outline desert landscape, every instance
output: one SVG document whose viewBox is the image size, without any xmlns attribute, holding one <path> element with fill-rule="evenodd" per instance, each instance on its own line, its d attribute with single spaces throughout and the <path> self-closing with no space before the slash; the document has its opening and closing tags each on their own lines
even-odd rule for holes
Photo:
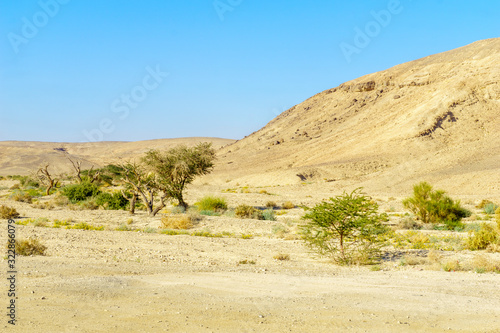
<svg viewBox="0 0 500 333">
<path fill-rule="evenodd" d="M 17 275 L 16 326 L 2 322 L 2 330 L 17 332 L 439 332 L 500 332 L 500 236 L 482 249 L 474 249 L 467 240 L 479 233 L 483 225 L 498 227 L 500 195 L 500 38 L 484 40 L 447 52 L 429 56 L 355 79 L 317 94 L 277 116 L 264 127 L 240 140 L 198 137 L 129 142 L 58 143 L 9 141 L 0 142 L 0 205 L 17 210 L 16 239 L 38 239 L 46 248 L 45 255 L 16 256 Z M 79 161 L 82 170 L 101 170 L 107 166 L 137 161 L 152 148 L 162 152 L 181 145 L 194 147 L 203 141 L 211 143 L 216 155 L 213 169 L 186 186 L 183 197 L 189 206 L 185 211 L 175 199 L 167 200 L 166 207 L 152 217 L 140 203 L 134 214 L 94 202 L 76 203 L 67 199 L 63 189 L 77 183 L 74 161 Z M 391 235 L 375 263 L 339 265 L 326 256 L 317 256 L 302 239 L 303 215 L 323 200 L 360 188 L 378 208 Z M 470 212 L 456 228 L 425 224 L 402 203 L 412 195 L 413 186 L 424 181 L 443 191 Z M 45 187 L 29 185 L 42 165 L 60 182 L 45 196 Z M 199 203 L 208 197 L 220 198 L 228 205 L 223 209 L 204 210 Z M 128 184 L 101 183 L 100 192 L 120 193 Z M 242 205 L 250 206 L 257 215 L 244 216 L 237 212 Z M 8 243 L 8 232 L 2 232 L 0 242 Z M 8 256 L 2 258 L 2 267 L 7 267 Z"/>
</svg>

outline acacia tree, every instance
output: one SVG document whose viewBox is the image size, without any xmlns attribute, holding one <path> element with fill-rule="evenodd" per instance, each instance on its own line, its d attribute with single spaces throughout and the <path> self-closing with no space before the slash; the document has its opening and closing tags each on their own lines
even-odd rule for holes
<svg viewBox="0 0 500 333">
<path fill-rule="evenodd" d="M 129 198 L 123 190 L 122 194 L 130 203 L 130 211 L 133 215 L 135 211 L 135 204 L 138 196 L 143 202 L 147 211 L 150 216 L 155 216 L 161 209 L 165 207 L 165 200 L 168 196 L 164 193 L 160 193 L 160 204 L 156 207 L 154 206 L 155 198 L 159 192 L 158 185 L 155 181 L 155 175 L 147 172 L 143 165 L 132 162 L 128 162 L 121 166 L 124 170 L 124 176 L 121 181 L 129 188 L 133 196 Z"/>
<path fill-rule="evenodd" d="M 57 187 L 58 183 L 59 180 L 54 177 L 48 170 L 49 165 L 48 163 L 38 169 L 36 174 L 36 178 L 45 186 L 47 187 L 46 190 L 46 195 L 49 195 L 52 188 Z"/>
<path fill-rule="evenodd" d="M 384 217 L 377 212 L 379 206 L 362 193 L 359 188 L 349 194 L 345 192 L 341 195 L 322 202 L 310 210 L 303 218 L 308 221 L 302 228 L 303 238 L 311 249 L 321 255 L 330 256 L 335 262 L 348 265 L 355 262 L 362 263 L 368 263 L 377 258 L 384 240 L 383 234 L 388 230 L 382 224 Z"/>
<path fill-rule="evenodd" d="M 210 143 L 205 142 L 192 147 L 188 147 L 184 145 L 178 146 L 165 152 L 161 152 L 157 150 L 150 150 L 142 160 L 155 175 L 155 182 L 157 189 L 163 193 L 166 197 L 172 198 L 177 200 L 179 205 L 185 208 L 188 206 L 183 197 L 183 193 L 185 186 L 194 180 L 196 176 L 203 175 L 210 173 L 213 168 L 215 157 L 215 151 Z"/>
</svg>

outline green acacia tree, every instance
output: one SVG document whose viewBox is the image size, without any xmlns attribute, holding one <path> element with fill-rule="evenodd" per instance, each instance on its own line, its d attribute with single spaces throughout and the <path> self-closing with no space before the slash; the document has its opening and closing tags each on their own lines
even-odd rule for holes
<svg viewBox="0 0 500 333">
<path fill-rule="evenodd" d="M 178 146 L 165 152 L 154 150 L 148 151 L 142 161 L 147 168 L 154 174 L 155 186 L 165 197 L 176 199 L 179 205 L 185 208 L 188 206 L 183 197 L 183 193 L 185 186 L 189 184 L 198 176 L 210 173 L 213 168 L 215 157 L 215 151 L 210 143 L 205 142 L 192 147 L 188 147 L 184 145 Z"/>
<path fill-rule="evenodd" d="M 382 223 L 385 218 L 383 215 L 378 214 L 378 205 L 362 193 L 360 187 L 352 192 L 331 198 L 317 205 L 304 215 L 303 219 L 307 220 L 306 224 L 302 226 L 302 235 L 307 245 L 315 252 L 322 256 L 330 256 L 336 263 L 348 265 L 354 263 L 370 263 L 380 256 L 380 249 L 384 243 L 387 229 Z"/>
</svg>

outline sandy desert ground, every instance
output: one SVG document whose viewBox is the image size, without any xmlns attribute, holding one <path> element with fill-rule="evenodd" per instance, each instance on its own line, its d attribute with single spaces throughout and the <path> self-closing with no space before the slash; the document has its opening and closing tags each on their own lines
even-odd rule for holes
<svg viewBox="0 0 500 333">
<path fill-rule="evenodd" d="M 5 197 L 14 181 L 0 181 L 2 187 L 0 203 L 15 207 L 26 218 L 48 218 L 47 227 L 56 219 L 106 226 L 104 231 L 81 230 L 17 225 L 17 238 L 39 238 L 48 248 L 46 256 L 18 257 L 17 306 L 18 325 L 14 328 L 3 320 L 2 329 L 23 332 L 341 332 L 436 332 L 449 331 L 474 332 L 500 332 L 500 275 L 495 273 L 445 272 L 427 259 L 428 251 L 410 250 L 395 253 L 380 264 L 380 271 L 373 271 L 370 266 L 340 267 L 324 259 L 314 258 L 293 234 L 303 210 L 299 208 L 288 210 L 275 221 L 241 219 L 225 216 L 204 216 L 191 231 L 207 231 L 229 235 L 221 238 L 158 234 L 161 216 L 152 218 L 139 211 L 129 226 L 137 231 L 120 231 L 114 230 L 131 218 L 128 212 L 103 210 L 74 211 L 59 207 L 49 210 L 37 209 L 26 203 L 17 202 Z M 203 195 L 212 194 L 224 197 L 232 208 L 241 203 L 262 206 L 267 200 L 300 202 L 305 197 L 308 205 L 326 195 L 324 185 L 306 184 L 268 188 L 268 194 L 259 193 L 261 189 L 250 187 L 246 193 L 226 193 L 225 188 L 209 185 L 191 186 L 187 192 L 188 202 L 193 203 Z M 400 198 L 375 198 L 383 211 L 393 210 L 395 214 L 402 210 Z M 477 254 L 465 251 L 440 251 L 444 259 L 465 261 Z M 401 265 L 404 255 L 422 259 L 419 264 Z M 279 237 L 277 225 L 291 230 L 287 237 Z M 278 254 L 288 254 L 291 259 L 282 261 L 272 258 Z M 0 242 L 6 243 L 6 228 L 4 220 Z M 474 200 L 466 199 L 469 208 L 473 209 Z M 499 254 L 488 254 L 495 260 L 500 260 Z M 40 200 L 52 201 L 54 195 Z M 249 239 L 242 238 L 241 234 L 252 235 Z M 2 267 L 7 268 L 7 261 L 3 258 Z M 399 218 L 393 215 L 391 223 Z"/>
</svg>

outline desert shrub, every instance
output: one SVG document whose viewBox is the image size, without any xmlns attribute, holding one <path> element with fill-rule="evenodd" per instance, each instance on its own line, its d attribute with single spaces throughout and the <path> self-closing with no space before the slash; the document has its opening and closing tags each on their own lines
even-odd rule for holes
<svg viewBox="0 0 500 333">
<path fill-rule="evenodd" d="M 341 195 L 322 202 L 314 207 L 303 217 L 307 222 L 302 228 L 303 239 L 310 248 L 321 256 L 328 256 L 338 264 L 370 263 L 380 256 L 380 249 L 384 243 L 384 236 L 387 231 L 386 227 L 382 225 L 383 217 L 377 212 L 378 205 L 360 192 L 359 188 L 349 194 L 345 192 Z"/>
<path fill-rule="evenodd" d="M 49 222 L 49 219 L 45 217 L 39 217 L 34 220 L 30 221 L 33 225 L 33 226 L 38 227 L 47 227 L 47 223 Z"/>
<path fill-rule="evenodd" d="M 182 206 L 176 205 L 177 206 L 173 206 L 170 210 L 171 213 L 174 214 L 182 214 L 186 212 L 186 208 Z"/>
<path fill-rule="evenodd" d="M 496 244 L 500 243 L 500 236 L 497 230 L 492 226 L 486 223 L 482 223 L 479 231 L 469 233 L 469 236 L 466 241 L 466 245 L 469 250 L 482 250 L 487 248 L 491 244 Z"/>
<path fill-rule="evenodd" d="M 460 264 L 459 260 L 451 260 L 442 264 L 442 269 L 447 272 L 463 271 L 465 269 Z"/>
<path fill-rule="evenodd" d="M 487 205 L 493 203 L 493 202 L 489 200 L 483 199 L 477 206 L 476 204 L 476 208 L 482 209 Z"/>
<path fill-rule="evenodd" d="M 210 196 L 205 196 L 196 203 L 195 204 L 200 212 L 203 211 L 223 212 L 228 209 L 225 199 L 220 197 Z"/>
<path fill-rule="evenodd" d="M 272 226 L 272 233 L 276 235 L 276 236 L 280 238 L 284 238 L 290 231 L 286 226 L 279 224 L 277 224 Z"/>
<path fill-rule="evenodd" d="M 493 260 L 489 258 L 484 255 L 477 255 L 479 256 L 475 256 L 472 262 L 473 269 L 478 273 L 493 272 L 500 273 L 500 262 L 498 261 Z"/>
<path fill-rule="evenodd" d="M 38 209 L 43 209 L 50 210 L 55 208 L 54 204 L 53 204 L 49 202 L 38 202 L 38 201 L 34 203 L 33 202 L 32 207 Z"/>
<path fill-rule="evenodd" d="M 211 210 L 203 210 L 199 212 L 200 215 L 213 216 L 221 216 L 221 213 Z"/>
<path fill-rule="evenodd" d="M 166 229 L 189 229 L 193 227 L 193 224 L 190 216 L 185 214 L 178 214 L 176 215 L 166 215 L 162 217 L 161 222 L 161 228 Z"/>
<path fill-rule="evenodd" d="M 290 256 L 289 254 L 285 254 L 279 253 L 281 254 L 278 254 L 274 256 L 273 255 L 273 259 L 282 261 L 289 260 L 290 260 Z"/>
<path fill-rule="evenodd" d="M 111 210 L 123 210 L 127 209 L 129 201 L 123 197 L 121 193 L 118 192 L 112 193 L 103 192 L 98 194 L 95 198 L 95 203 L 99 206 Z"/>
<path fill-rule="evenodd" d="M 89 224 L 85 222 L 81 222 L 71 226 L 67 226 L 66 229 L 74 229 L 91 230 L 95 230 L 100 231 L 104 230 L 104 226 L 95 226 L 91 224 Z"/>
<path fill-rule="evenodd" d="M 61 193 L 67 197 L 72 203 L 77 203 L 86 200 L 87 198 L 96 196 L 101 192 L 96 184 L 87 182 L 82 182 L 81 184 L 77 184 L 69 185 L 61 189 Z"/>
<path fill-rule="evenodd" d="M 247 218 L 252 219 L 250 218 L 262 220 L 263 216 L 262 212 L 254 207 L 248 205 L 242 204 L 238 206 L 237 206 L 235 210 L 235 213 L 236 217 L 243 218 Z"/>
<path fill-rule="evenodd" d="M 273 209 L 267 209 L 262 212 L 262 216 L 264 220 L 272 221 L 276 221 L 276 217 L 275 213 Z"/>
<path fill-rule="evenodd" d="M 295 206 L 292 202 L 288 201 L 286 203 L 285 201 L 282 205 L 282 209 L 291 209 L 295 208 Z"/>
<path fill-rule="evenodd" d="M 53 221 L 53 228 L 60 228 L 64 226 L 68 226 L 70 225 L 70 221 L 68 220 L 59 220 L 57 219 Z"/>
<path fill-rule="evenodd" d="M 465 224 L 464 230 L 462 230 L 468 232 L 471 231 L 478 232 L 481 228 L 481 224 L 474 222 L 475 223 L 471 223 Z"/>
<path fill-rule="evenodd" d="M 15 201 L 28 203 L 32 203 L 33 199 L 32 195 L 29 194 L 29 193 L 22 191 L 17 191 L 12 194 L 11 194 L 10 198 L 14 200 Z"/>
<path fill-rule="evenodd" d="M 497 208 L 498 210 L 499 206 L 494 203 L 489 203 L 485 205 L 483 209 L 486 214 L 494 214 Z"/>
<path fill-rule="evenodd" d="M 119 231 L 131 231 L 134 229 L 125 224 L 122 224 L 114 230 Z"/>
<path fill-rule="evenodd" d="M 417 231 L 410 231 L 403 233 L 394 233 L 391 238 L 391 242 L 396 249 L 428 249 L 448 251 L 458 251 L 464 249 L 464 241 L 462 237 L 454 235 L 427 235 L 424 233 Z"/>
<path fill-rule="evenodd" d="M 422 228 L 422 225 L 410 217 L 405 217 L 399 221 L 398 226 L 401 229 L 414 230 L 418 230 Z"/>
<path fill-rule="evenodd" d="M 30 256 L 41 255 L 45 255 L 45 250 L 46 252 L 47 247 L 41 243 L 38 239 L 25 239 L 23 240 L 16 240 L 15 245 L 15 251 L 17 255 Z"/>
<path fill-rule="evenodd" d="M 25 188 L 29 187 L 36 188 L 40 187 L 40 183 L 36 180 L 32 178 L 29 176 L 21 176 L 14 178 L 19 181 L 21 187 Z"/>
<path fill-rule="evenodd" d="M 149 227 L 147 227 L 141 230 L 141 231 L 145 233 L 156 233 L 157 231 L 157 229 Z"/>
<path fill-rule="evenodd" d="M 460 206 L 460 201 L 455 201 L 446 195 L 444 191 L 439 190 L 433 191 L 431 185 L 425 182 L 421 182 L 413 187 L 413 196 L 403 200 L 403 206 L 413 212 L 424 224 L 431 223 L 444 223 L 450 231 L 461 225 L 459 221 L 463 218 L 471 215 L 471 212 Z"/>
<path fill-rule="evenodd" d="M 402 257 L 400 261 L 400 266 L 411 266 L 422 265 L 426 263 L 426 258 L 418 257 L 420 256 L 410 255 L 406 255 Z"/>
<path fill-rule="evenodd" d="M 71 203 L 68 198 L 68 197 L 61 195 L 63 194 L 57 193 L 52 200 L 52 203 L 56 206 L 64 207 L 69 205 Z"/>
<path fill-rule="evenodd" d="M 96 200 L 94 197 L 90 197 L 83 201 L 81 201 L 78 205 L 74 205 L 77 206 L 76 209 L 77 210 L 96 210 L 100 207 L 99 206 L 96 202 Z"/>
<path fill-rule="evenodd" d="M 2 205 L 1 207 L 0 205 L 0 218 L 5 219 L 11 219 L 19 217 L 20 215 L 15 208 L 10 207 Z"/>
<path fill-rule="evenodd" d="M 272 208 L 270 209 L 277 207 L 277 206 L 276 202 L 272 201 L 268 201 L 265 206 L 268 208 Z"/>
</svg>

